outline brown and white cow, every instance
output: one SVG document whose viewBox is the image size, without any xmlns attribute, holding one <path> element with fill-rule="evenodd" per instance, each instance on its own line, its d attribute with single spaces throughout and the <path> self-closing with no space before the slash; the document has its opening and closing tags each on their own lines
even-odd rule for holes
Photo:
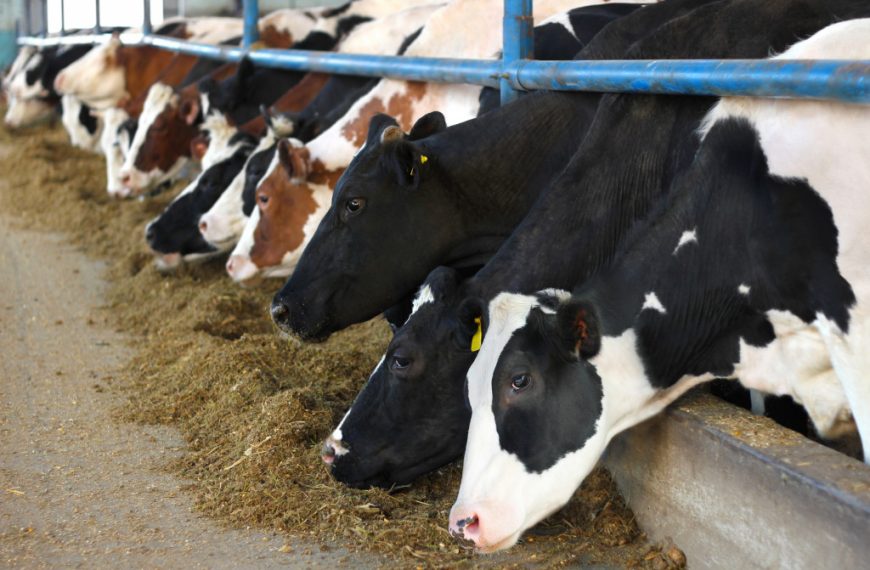
<svg viewBox="0 0 870 570">
<path fill-rule="evenodd" d="M 257 205 L 227 263 L 227 271 L 235 281 L 242 282 L 259 275 L 266 277 L 283 277 L 289 275 L 329 205 L 332 189 L 356 152 L 365 142 L 370 119 L 379 112 L 394 116 L 404 130 L 408 131 L 417 119 L 433 110 L 441 111 L 449 125 L 476 117 L 479 109 L 480 86 L 427 83 L 384 79 L 370 92 L 355 103 L 344 117 L 325 132 L 301 148 L 291 144 L 285 147 L 286 160 L 276 155 L 257 192 Z M 455 0 L 432 15 L 417 39 L 405 50 L 407 56 L 490 58 L 496 54 L 502 43 L 501 21 L 503 6 L 499 0 Z M 535 3 L 535 18 L 542 19 L 584 4 L 597 4 L 601 1 L 549 0 Z M 287 209 L 301 203 L 308 215 L 287 217 Z M 289 218 L 296 227 L 285 227 Z"/>
</svg>

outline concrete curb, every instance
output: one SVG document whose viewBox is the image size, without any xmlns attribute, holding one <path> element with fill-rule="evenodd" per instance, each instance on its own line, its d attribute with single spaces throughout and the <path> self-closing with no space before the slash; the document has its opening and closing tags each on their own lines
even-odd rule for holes
<svg viewBox="0 0 870 570">
<path fill-rule="evenodd" d="M 604 460 L 643 527 L 653 541 L 671 537 L 687 555 L 689 568 L 786 568 L 790 569 L 859 568 L 870 565 L 870 466 L 809 440 L 767 418 L 756 416 L 704 393 L 685 398 L 660 417 L 636 427 L 614 439 Z"/>
</svg>

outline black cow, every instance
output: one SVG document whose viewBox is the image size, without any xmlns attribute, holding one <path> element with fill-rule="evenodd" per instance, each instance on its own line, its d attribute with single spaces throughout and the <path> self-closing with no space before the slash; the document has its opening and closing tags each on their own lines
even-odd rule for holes
<svg viewBox="0 0 870 570">
<path fill-rule="evenodd" d="M 332 208 L 328 211 L 288 281 L 272 302 L 273 318 L 280 328 L 306 339 L 320 339 L 355 322 L 367 320 L 414 291 L 432 268 L 442 264 L 459 268 L 482 264 L 494 253 L 526 213 L 541 192 L 556 179 L 585 136 L 600 99 L 598 94 L 541 92 L 526 95 L 510 105 L 422 139 L 432 126 L 422 123 L 406 137 L 397 137 L 395 123 L 383 116 L 372 119 L 367 143 L 348 167 L 335 189 Z M 586 59 L 619 59 L 632 42 L 655 29 L 657 24 L 704 2 L 686 1 L 647 7 L 618 20 L 627 29 L 608 34 L 609 25 L 603 31 L 606 41 L 595 40 L 577 56 Z"/>
</svg>

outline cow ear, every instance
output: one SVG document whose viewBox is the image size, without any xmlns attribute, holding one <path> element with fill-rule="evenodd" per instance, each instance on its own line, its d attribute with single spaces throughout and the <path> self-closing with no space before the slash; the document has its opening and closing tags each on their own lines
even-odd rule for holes
<svg viewBox="0 0 870 570">
<path fill-rule="evenodd" d="M 446 129 L 446 121 L 442 113 L 437 111 L 433 111 L 418 119 L 412 128 L 408 136 L 408 140 L 416 140 L 424 138 Z"/>
<path fill-rule="evenodd" d="M 208 135 L 201 133 L 193 139 L 190 144 L 191 155 L 198 161 L 201 161 L 208 149 L 209 145 Z"/>
<path fill-rule="evenodd" d="M 287 139 L 280 139 L 277 150 L 280 163 L 291 179 L 297 178 L 302 179 L 306 179 L 309 172 L 309 155 L 307 149 L 291 147 Z"/>
<path fill-rule="evenodd" d="M 200 113 L 200 104 L 199 100 L 195 98 L 183 100 L 181 107 L 181 115 L 187 125 L 192 125 L 196 123 Z"/>
<path fill-rule="evenodd" d="M 402 186 L 417 188 L 427 174 L 432 163 L 430 155 L 416 144 L 405 140 L 400 140 L 385 147 L 382 156 L 383 165 L 387 172 L 392 173 L 397 183 Z"/>
<path fill-rule="evenodd" d="M 394 118 L 382 113 L 378 113 L 370 120 L 366 143 L 366 147 L 375 148 L 377 144 L 383 142 L 383 135 L 385 130 L 392 127 L 398 128 L 398 124 Z M 395 140 L 395 131 L 393 130 L 389 136 L 389 140 Z M 401 128 L 398 132 L 401 133 Z"/>
<path fill-rule="evenodd" d="M 478 352 L 482 345 L 483 335 L 485 323 L 484 319 L 485 311 L 485 307 L 483 301 L 476 297 L 470 297 L 463 300 L 458 309 L 457 314 L 457 324 L 454 336 L 455 340 L 461 349 L 473 352 Z"/>
<path fill-rule="evenodd" d="M 557 311 L 557 329 L 560 340 L 560 344 L 569 358 L 575 359 L 582 358 L 587 359 L 596 355 L 600 349 L 600 327 L 597 312 L 590 302 L 572 299 L 560 305 Z"/>
</svg>

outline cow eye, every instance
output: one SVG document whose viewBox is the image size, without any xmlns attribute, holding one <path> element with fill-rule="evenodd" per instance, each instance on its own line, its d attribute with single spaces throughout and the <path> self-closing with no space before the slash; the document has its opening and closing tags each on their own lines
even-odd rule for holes
<svg viewBox="0 0 870 570">
<path fill-rule="evenodd" d="M 531 383 L 531 376 L 528 374 L 520 374 L 513 377 L 511 386 L 514 392 L 519 392 L 529 387 Z"/>
<path fill-rule="evenodd" d="M 349 215 L 353 215 L 357 214 L 364 209 L 366 202 L 365 198 L 350 198 L 345 204 L 345 208 Z"/>
<path fill-rule="evenodd" d="M 269 196 L 264 194 L 259 194 L 258 197 L 260 203 L 264 205 L 268 203 L 269 199 Z"/>
<path fill-rule="evenodd" d="M 411 363 L 411 359 L 407 357 L 399 355 L 393 355 L 390 366 L 394 370 L 401 370 L 405 369 L 409 367 Z"/>
</svg>

